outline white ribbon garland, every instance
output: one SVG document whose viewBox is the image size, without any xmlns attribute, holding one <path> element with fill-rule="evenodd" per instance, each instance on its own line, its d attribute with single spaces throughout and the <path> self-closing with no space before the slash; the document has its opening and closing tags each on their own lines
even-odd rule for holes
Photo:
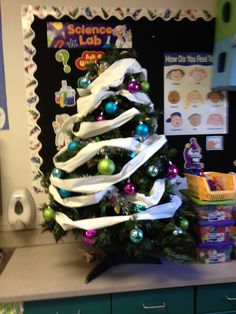
<svg viewBox="0 0 236 314">
<path fill-rule="evenodd" d="M 158 219 L 169 218 L 173 216 L 176 210 L 180 207 L 181 203 L 181 199 L 175 194 L 172 198 L 171 202 L 155 206 L 148 209 L 143 213 L 139 213 L 134 215 L 126 215 L 110 216 L 94 218 L 78 220 L 76 221 L 71 220 L 70 218 L 63 213 L 59 212 L 56 212 L 55 220 L 64 230 L 68 230 L 76 228 L 87 230 L 95 229 L 97 230 L 103 228 L 108 227 L 124 222 L 131 220 L 154 220 Z"/>
<path fill-rule="evenodd" d="M 67 179 L 63 179 L 57 178 L 52 175 L 50 177 L 51 184 L 59 188 L 74 192 L 90 194 L 106 189 L 112 185 L 128 178 L 166 143 L 166 139 L 164 135 L 159 136 L 155 134 L 149 137 L 144 143 L 144 148 L 147 144 L 147 148 L 143 149 L 138 155 L 125 164 L 121 171 L 114 175 L 102 175 L 87 177 Z M 131 149 L 128 146 L 127 149 Z M 114 140 L 110 140 L 111 142 Z"/>
</svg>

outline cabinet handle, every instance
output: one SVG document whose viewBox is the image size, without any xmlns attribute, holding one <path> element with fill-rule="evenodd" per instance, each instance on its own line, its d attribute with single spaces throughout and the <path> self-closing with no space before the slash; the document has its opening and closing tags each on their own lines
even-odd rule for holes
<svg viewBox="0 0 236 314">
<path fill-rule="evenodd" d="M 229 297 L 226 295 L 225 294 L 225 298 L 230 301 L 236 301 L 236 297 Z"/>
<path fill-rule="evenodd" d="M 166 305 L 164 301 L 162 304 L 162 305 L 151 306 L 147 306 L 144 304 L 143 303 L 143 308 L 146 310 L 159 309 L 166 308 Z"/>
</svg>

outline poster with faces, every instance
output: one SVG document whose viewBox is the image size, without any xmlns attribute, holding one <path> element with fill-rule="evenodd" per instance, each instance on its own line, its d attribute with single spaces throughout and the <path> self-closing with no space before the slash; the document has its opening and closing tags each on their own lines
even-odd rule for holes
<svg viewBox="0 0 236 314">
<path fill-rule="evenodd" d="M 164 131 L 166 135 L 178 135 L 201 134 L 223 134 L 227 133 L 227 108 L 226 93 L 216 90 L 211 90 L 210 83 L 211 83 L 212 59 L 212 54 L 206 53 L 166 53 L 164 57 Z"/>
</svg>

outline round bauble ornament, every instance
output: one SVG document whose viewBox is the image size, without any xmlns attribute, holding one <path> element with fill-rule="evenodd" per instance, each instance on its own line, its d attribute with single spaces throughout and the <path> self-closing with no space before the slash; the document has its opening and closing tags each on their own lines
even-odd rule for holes
<svg viewBox="0 0 236 314">
<path fill-rule="evenodd" d="M 157 176 L 159 172 L 159 168 L 155 165 L 150 165 L 147 170 L 149 176 L 151 177 L 155 177 Z"/>
<path fill-rule="evenodd" d="M 143 231 L 141 229 L 137 228 L 133 229 L 130 232 L 130 240 L 134 243 L 138 243 L 143 240 Z"/>
<path fill-rule="evenodd" d="M 115 164 L 111 159 L 107 158 L 103 158 L 105 159 L 101 159 L 98 163 L 98 167 L 97 168 L 100 175 L 111 175 L 115 172 L 116 166 L 115 168 Z"/>
<path fill-rule="evenodd" d="M 104 121 L 105 119 L 105 117 L 103 113 L 101 113 L 96 117 L 96 121 Z"/>
<path fill-rule="evenodd" d="M 143 92 L 147 93 L 149 91 L 150 87 L 150 85 L 148 81 L 141 81 L 140 86 Z"/>
<path fill-rule="evenodd" d="M 77 80 L 77 84 L 78 88 L 82 88 L 83 89 L 87 88 L 91 81 L 90 80 L 88 77 L 84 76 L 85 77 L 82 77 Z"/>
<path fill-rule="evenodd" d="M 105 111 L 106 113 L 111 115 L 115 113 L 117 113 L 115 112 L 119 109 L 118 108 L 117 102 L 110 101 L 106 103 L 105 106 Z"/>
<path fill-rule="evenodd" d="M 179 171 L 176 165 L 172 164 L 168 166 L 167 171 L 167 178 L 172 179 L 173 179 L 178 175 Z"/>
<path fill-rule="evenodd" d="M 91 237 L 91 238 L 95 236 L 96 236 L 97 232 L 96 230 L 92 229 L 90 230 L 86 230 L 84 231 L 84 235 L 87 237 Z"/>
<path fill-rule="evenodd" d="M 43 217 L 45 221 L 49 222 L 54 220 L 55 218 L 55 211 L 49 206 L 47 206 L 43 211 Z"/>
<path fill-rule="evenodd" d="M 65 198 L 71 196 L 71 192 L 67 190 L 63 189 L 59 189 L 59 193 L 62 198 Z"/>
<path fill-rule="evenodd" d="M 134 80 L 133 80 L 129 82 L 128 85 L 128 91 L 131 93 L 135 93 L 139 91 L 140 90 L 140 86 L 139 82 L 138 82 Z"/>
<path fill-rule="evenodd" d="M 182 220 L 181 218 L 180 224 L 180 228 L 184 230 L 188 229 L 189 225 L 189 221 L 187 219 L 183 218 Z"/>
<path fill-rule="evenodd" d="M 143 137 L 147 136 L 149 132 L 149 128 L 146 124 L 142 123 L 140 123 L 135 129 L 135 134 L 141 137 Z"/>
<path fill-rule="evenodd" d="M 143 205 L 137 204 L 136 203 L 133 207 L 134 212 L 138 213 L 142 213 L 147 210 L 147 207 Z"/>
<path fill-rule="evenodd" d="M 130 158 L 132 158 L 133 159 L 136 155 L 134 152 L 132 152 L 129 154 Z"/>
<path fill-rule="evenodd" d="M 94 243 L 94 239 L 92 237 L 88 237 L 85 235 L 83 236 L 83 240 L 86 244 L 91 245 L 95 244 Z"/>
<path fill-rule="evenodd" d="M 52 176 L 58 178 L 62 178 L 64 174 L 64 171 L 60 170 L 62 169 L 54 168 L 52 171 Z"/>
<path fill-rule="evenodd" d="M 129 195 L 133 195 L 136 191 L 136 189 L 133 183 L 127 183 L 124 187 L 123 189 L 126 194 Z"/>
<path fill-rule="evenodd" d="M 177 227 L 176 226 L 173 232 L 174 235 L 177 236 L 182 234 L 183 232 L 181 228 Z"/>
<path fill-rule="evenodd" d="M 67 147 L 67 151 L 70 152 L 71 152 L 79 147 L 80 142 L 78 140 L 74 140 L 70 142 Z"/>
</svg>

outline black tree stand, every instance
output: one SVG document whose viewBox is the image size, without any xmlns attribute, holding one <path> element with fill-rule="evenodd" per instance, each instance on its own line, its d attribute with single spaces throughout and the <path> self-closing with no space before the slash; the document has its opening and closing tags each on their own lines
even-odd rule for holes
<svg viewBox="0 0 236 314">
<path fill-rule="evenodd" d="M 127 254 L 123 252 L 118 252 L 120 253 L 112 253 L 108 255 L 105 256 L 94 269 L 90 271 L 86 277 L 85 282 L 86 283 L 88 283 L 103 273 L 110 268 L 114 266 L 116 266 L 120 264 L 162 264 L 162 263 L 159 257 L 154 257 L 156 256 L 146 254 L 141 257 L 134 256 L 128 255 Z"/>
</svg>

